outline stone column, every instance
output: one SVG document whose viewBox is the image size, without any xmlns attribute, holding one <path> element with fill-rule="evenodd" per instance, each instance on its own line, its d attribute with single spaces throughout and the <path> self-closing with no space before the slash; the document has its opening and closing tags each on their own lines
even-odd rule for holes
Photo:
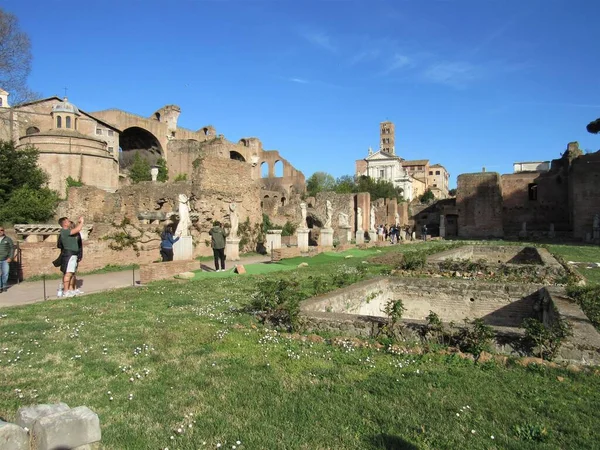
<svg viewBox="0 0 600 450">
<path fill-rule="evenodd" d="M 320 235 L 319 240 L 320 238 L 320 246 L 323 247 L 333 247 L 333 234 L 334 232 L 332 228 L 323 228 L 325 229 L 321 229 Z"/>
<path fill-rule="evenodd" d="M 192 236 L 181 236 L 178 241 L 173 244 L 173 251 L 174 255 L 173 260 L 175 261 L 188 260 L 193 260 L 193 243 Z"/>
<path fill-rule="evenodd" d="M 239 250 L 239 244 L 241 240 L 240 238 L 226 238 L 226 247 L 225 252 L 227 260 L 234 261 L 240 261 Z"/>
<path fill-rule="evenodd" d="M 308 252 L 309 248 L 309 229 L 307 228 L 299 228 L 298 230 L 297 228 L 297 233 L 298 247 L 301 252 Z"/>
<path fill-rule="evenodd" d="M 445 238 L 446 234 L 446 230 L 445 217 L 444 215 L 440 215 L 440 225 L 439 234 L 441 238 Z"/>
<path fill-rule="evenodd" d="M 266 237 L 266 248 L 269 253 L 273 250 L 281 249 L 281 236 L 282 230 L 268 230 Z"/>
</svg>

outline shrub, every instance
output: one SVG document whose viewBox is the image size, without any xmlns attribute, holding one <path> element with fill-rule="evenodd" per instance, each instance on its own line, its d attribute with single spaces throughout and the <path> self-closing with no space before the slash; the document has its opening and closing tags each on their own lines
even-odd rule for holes
<svg viewBox="0 0 600 450">
<path fill-rule="evenodd" d="M 282 229 L 282 236 L 293 236 L 297 228 L 297 224 L 292 223 L 288 221 L 286 221 L 286 222 Z"/>
<path fill-rule="evenodd" d="M 144 181 L 151 181 L 152 177 L 150 172 L 151 166 L 147 159 L 141 157 L 139 153 L 135 153 L 132 163 L 129 169 L 129 176 L 134 184 Z"/>
<path fill-rule="evenodd" d="M 458 344 L 461 350 L 473 354 L 477 359 L 482 351 L 489 350 L 491 340 L 494 336 L 494 332 L 492 328 L 484 323 L 483 319 L 479 318 L 469 323 L 467 319 L 465 319 L 465 323 L 466 327 L 460 330 L 457 337 Z"/>
<path fill-rule="evenodd" d="M 177 175 L 174 181 L 177 182 L 187 181 L 187 174 L 185 173 L 181 173 Z"/>
<path fill-rule="evenodd" d="M 263 322 L 269 323 L 277 327 L 282 327 L 290 330 L 294 329 L 297 324 L 298 315 L 300 309 L 299 305 L 301 298 L 301 294 L 299 290 L 299 283 L 294 280 L 265 280 L 258 283 L 256 292 L 251 297 L 251 305 Z"/>
<path fill-rule="evenodd" d="M 70 176 L 69 175 L 66 179 L 66 183 L 67 189 L 71 187 L 80 187 L 84 185 L 84 183 L 79 180 L 76 180 Z"/>
<path fill-rule="evenodd" d="M 380 330 L 386 337 L 394 341 L 402 336 L 401 318 L 406 310 L 402 300 L 391 300 L 387 302 L 383 312 L 387 315 L 387 321 Z"/>
<path fill-rule="evenodd" d="M 542 322 L 534 318 L 528 318 L 524 320 L 522 325 L 525 330 L 524 345 L 533 352 L 537 352 L 538 356 L 543 359 L 551 360 L 555 357 L 564 339 L 572 334 L 570 326 L 562 319 L 555 320 L 550 327 L 546 327 Z"/>
<path fill-rule="evenodd" d="M 157 181 L 162 182 L 167 182 L 169 178 L 168 169 L 166 163 L 166 162 L 163 158 L 159 158 L 156 163 L 156 165 L 158 169 Z"/>
<path fill-rule="evenodd" d="M 399 268 L 403 270 L 417 270 L 421 269 L 425 266 L 426 262 L 426 254 L 421 252 L 409 252 L 404 254 L 401 262 Z"/>
<path fill-rule="evenodd" d="M 586 286 L 582 287 L 576 286 L 571 286 L 566 289 L 569 296 L 576 300 L 589 319 L 596 328 L 600 330 L 600 286 L 596 285 L 597 286 Z"/>
</svg>

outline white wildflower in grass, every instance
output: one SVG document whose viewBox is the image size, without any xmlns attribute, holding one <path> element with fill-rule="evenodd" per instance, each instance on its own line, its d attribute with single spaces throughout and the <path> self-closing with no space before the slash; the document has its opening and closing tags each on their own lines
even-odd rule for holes
<svg viewBox="0 0 600 450">
<path fill-rule="evenodd" d="M 475 434 L 476 432 L 473 428 L 471 431 L 472 434 Z"/>
<path fill-rule="evenodd" d="M 491 435 L 490 437 L 493 441 L 495 439 L 494 435 Z"/>
</svg>

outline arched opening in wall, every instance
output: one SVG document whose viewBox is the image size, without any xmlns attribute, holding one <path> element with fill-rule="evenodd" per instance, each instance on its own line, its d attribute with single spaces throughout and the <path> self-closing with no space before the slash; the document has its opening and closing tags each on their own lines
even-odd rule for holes
<svg viewBox="0 0 600 450">
<path fill-rule="evenodd" d="M 74 129 L 77 130 L 78 128 L 78 118 L 75 118 L 74 125 Z"/>
<path fill-rule="evenodd" d="M 57 116 L 56 121 L 56 127 L 58 128 L 62 128 L 62 118 L 61 116 Z"/>
<path fill-rule="evenodd" d="M 278 160 L 278 161 L 275 162 L 274 167 L 274 176 L 279 178 L 284 176 L 283 173 L 284 173 L 283 164 L 282 162 Z"/>
<path fill-rule="evenodd" d="M 142 128 L 138 127 L 132 127 L 124 130 L 120 136 L 119 140 L 122 151 L 120 151 L 120 164 L 121 168 L 128 168 L 132 163 L 136 154 L 138 154 L 152 165 L 156 164 L 159 158 L 163 157 L 163 150 L 158 140 L 153 134 Z"/>
<path fill-rule="evenodd" d="M 286 199 L 287 198 L 283 197 L 281 199 L 281 205 L 282 207 L 286 205 Z"/>
<path fill-rule="evenodd" d="M 66 116 L 65 121 L 65 127 L 67 128 L 71 128 L 71 118 L 70 116 Z"/>
<path fill-rule="evenodd" d="M 34 126 L 27 128 L 26 135 L 31 135 L 36 134 L 40 132 L 39 128 L 38 128 Z"/>
<path fill-rule="evenodd" d="M 154 115 L 155 120 L 160 121 L 161 115 L 160 117 L 160 113 L 156 112 Z"/>
<path fill-rule="evenodd" d="M 206 136 L 210 135 L 209 134 L 209 129 L 210 128 L 206 127 L 201 130 L 204 134 Z"/>
<path fill-rule="evenodd" d="M 261 177 L 263 178 L 267 178 L 269 175 L 269 166 L 267 162 L 262 162 L 260 166 L 261 172 Z"/>
<path fill-rule="evenodd" d="M 239 153 L 235 151 L 230 151 L 230 159 L 239 161 L 244 162 L 246 161 L 244 157 Z"/>
<path fill-rule="evenodd" d="M 248 147 L 248 141 L 245 139 L 241 139 L 239 142 L 239 144 L 243 146 Z"/>
<path fill-rule="evenodd" d="M 269 195 L 266 195 L 262 198 L 266 199 L 270 198 Z"/>
</svg>

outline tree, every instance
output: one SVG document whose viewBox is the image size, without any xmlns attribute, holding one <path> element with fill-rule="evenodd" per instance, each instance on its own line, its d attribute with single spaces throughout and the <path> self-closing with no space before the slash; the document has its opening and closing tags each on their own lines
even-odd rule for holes
<svg viewBox="0 0 600 450">
<path fill-rule="evenodd" d="M 16 104 L 34 99 L 37 95 L 28 89 L 26 82 L 31 69 L 31 46 L 29 38 L 26 34 L 19 29 L 18 20 L 15 16 L 0 9 L 0 86 L 11 94 L 11 103 Z"/>
<path fill-rule="evenodd" d="M 334 191 L 336 183 L 332 175 L 325 172 L 315 172 L 307 181 L 307 192 L 308 196 L 315 196 L 318 192 L 329 191 Z"/>
<path fill-rule="evenodd" d="M 162 182 L 167 182 L 169 178 L 168 169 L 166 163 L 166 162 L 163 158 L 159 158 L 157 161 L 156 166 L 157 164 L 158 170 L 157 181 Z"/>
<path fill-rule="evenodd" d="M 48 176 L 37 164 L 39 152 L 35 147 L 27 147 L 17 150 L 13 142 L 0 142 L 0 216 L 2 220 L 12 223 L 26 223 L 45 222 L 51 218 L 58 203 L 58 194 L 47 187 Z"/>
<path fill-rule="evenodd" d="M 586 128 L 589 133 L 595 134 L 599 134 L 600 132 L 600 118 L 597 119 L 589 123 Z"/>
<path fill-rule="evenodd" d="M 129 176 L 134 184 L 138 183 L 142 181 L 152 181 L 152 176 L 150 172 L 151 168 L 150 164 L 147 159 L 141 157 L 139 153 L 136 152 L 133 159 L 132 163 L 129 169 Z"/>
<path fill-rule="evenodd" d="M 435 197 L 431 189 L 428 189 L 424 194 L 423 193 L 419 199 L 421 203 L 427 203 L 435 199 Z"/>
<path fill-rule="evenodd" d="M 345 175 L 337 178 L 335 186 L 335 192 L 339 194 L 356 193 L 356 185 L 355 178 L 349 175 Z"/>
<path fill-rule="evenodd" d="M 455 189 L 450 189 L 448 192 L 449 196 L 454 197 L 456 196 L 457 190 Z"/>
<path fill-rule="evenodd" d="M 357 186 L 355 192 L 369 192 L 372 200 L 376 200 L 382 198 L 393 198 L 401 200 L 403 199 L 403 192 L 401 188 L 395 186 L 390 182 L 382 179 L 374 180 L 373 178 L 366 176 L 359 176 L 356 181 Z"/>
</svg>

